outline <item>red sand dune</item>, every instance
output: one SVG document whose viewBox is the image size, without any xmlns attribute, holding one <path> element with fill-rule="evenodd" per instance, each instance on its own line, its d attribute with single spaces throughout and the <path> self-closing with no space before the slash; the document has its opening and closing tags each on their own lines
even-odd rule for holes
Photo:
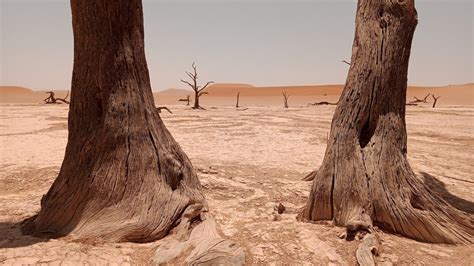
<svg viewBox="0 0 474 266">
<path fill-rule="evenodd" d="M 257 87 L 246 84 L 242 84 L 221 83 L 211 85 L 206 91 L 210 93 L 201 98 L 202 105 L 231 105 L 235 104 L 236 93 L 240 93 L 240 102 L 242 106 L 249 105 L 280 105 L 282 102 L 281 92 L 285 91 L 290 95 L 289 106 L 299 106 L 318 101 L 337 102 L 344 85 L 318 85 L 296 86 Z M 437 96 L 441 96 L 438 102 L 439 106 L 448 105 L 474 105 L 474 83 L 469 84 L 434 87 L 408 86 L 407 101 L 413 100 L 413 97 L 423 98 L 427 93 L 433 93 Z M 0 86 L 0 103 L 42 103 L 43 99 L 47 97 L 46 91 L 34 91 L 27 88 L 16 86 Z M 176 89 L 170 89 L 159 92 L 155 92 L 155 99 L 159 105 L 166 105 L 181 104 L 178 99 L 187 97 L 185 95 L 193 95 L 192 90 Z M 55 90 L 58 97 L 64 97 L 67 92 L 64 90 Z M 433 101 L 430 96 L 429 101 Z"/>
</svg>

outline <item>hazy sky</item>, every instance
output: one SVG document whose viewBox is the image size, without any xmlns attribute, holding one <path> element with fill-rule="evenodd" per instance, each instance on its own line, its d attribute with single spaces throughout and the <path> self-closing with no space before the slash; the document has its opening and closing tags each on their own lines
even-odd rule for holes
<svg viewBox="0 0 474 266">
<path fill-rule="evenodd" d="M 187 88 L 178 81 L 185 77 L 184 70 L 189 69 L 192 62 L 196 61 L 203 80 L 213 80 L 217 82 L 234 82 L 264 85 L 344 84 L 348 67 L 340 61 L 350 58 L 354 30 L 355 0 L 300 1 L 290 0 L 271 1 L 267 0 L 213 1 L 187 0 L 144 0 L 146 54 L 154 91 L 170 88 Z M 0 85 L 18 85 L 38 89 L 68 89 L 70 85 L 73 59 L 73 41 L 69 0 L 0 0 L 1 18 L 0 23 Z M 474 82 L 474 40 L 474 0 L 417 0 L 416 4 L 419 16 L 419 23 L 415 35 L 409 73 L 409 84 L 431 86 Z"/>
</svg>

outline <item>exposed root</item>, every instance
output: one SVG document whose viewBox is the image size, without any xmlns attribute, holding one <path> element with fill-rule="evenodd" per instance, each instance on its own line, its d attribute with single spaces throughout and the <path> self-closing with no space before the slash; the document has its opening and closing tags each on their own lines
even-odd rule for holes
<svg viewBox="0 0 474 266">
<path fill-rule="evenodd" d="M 153 258 L 153 263 L 160 264 L 171 262 L 178 264 L 197 265 L 201 264 L 216 265 L 244 265 L 245 261 L 245 254 L 243 249 L 234 242 L 223 238 L 219 235 L 215 221 L 207 212 L 206 208 L 200 204 L 191 205 L 184 211 L 182 220 L 176 229 L 176 234 L 172 235 L 167 238 L 162 240 L 164 242 L 157 249 Z"/>
<path fill-rule="evenodd" d="M 307 175 L 301 180 L 304 181 L 310 181 L 314 180 L 315 176 L 316 178 L 317 170 L 316 170 L 314 171 L 313 171 Z"/>
<path fill-rule="evenodd" d="M 379 254 L 379 249 L 380 243 L 377 236 L 375 232 L 374 232 L 369 233 L 364 235 L 361 243 L 360 243 L 356 252 L 356 257 L 359 265 L 364 266 L 373 266 L 375 265 L 375 261 L 374 256 L 378 256 Z"/>
</svg>

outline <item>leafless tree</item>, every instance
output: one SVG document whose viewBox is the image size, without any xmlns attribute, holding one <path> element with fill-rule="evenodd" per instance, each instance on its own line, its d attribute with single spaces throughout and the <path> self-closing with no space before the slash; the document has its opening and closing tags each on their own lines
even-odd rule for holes
<svg viewBox="0 0 474 266">
<path fill-rule="evenodd" d="M 432 108 L 436 108 L 435 107 L 437 103 L 437 101 L 441 96 L 436 97 L 433 93 L 432 96 L 432 97 L 434 101 L 432 107 Z"/>
<path fill-rule="evenodd" d="M 184 102 L 188 103 L 185 105 L 189 106 L 190 104 L 191 99 L 190 101 L 190 95 L 187 95 L 186 98 L 182 98 L 177 101 Z"/>
<path fill-rule="evenodd" d="M 284 108 L 288 108 L 289 107 L 288 104 L 288 100 L 290 97 L 290 95 L 285 91 L 282 92 L 282 93 L 284 105 Z"/>
<path fill-rule="evenodd" d="M 69 90 L 64 98 L 61 98 L 55 97 L 55 93 L 52 91 L 47 91 L 49 92 L 45 92 L 50 95 L 48 97 L 44 99 L 44 102 L 47 104 L 61 104 L 61 102 L 63 103 L 70 104 L 70 103 L 67 99 L 69 95 Z"/>
<path fill-rule="evenodd" d="M 191 72 L 186 71 L 186 73 L 191 80 L 191 82 L 181 79 L 181 83 L 182 82 L 190 86 L 194 92 L 195 96 L 194 104 L 193 109 L 198 109 L 205 110 L 204 108 L 200 106 L 199 102 L 199 98 L 203 95 L 205 95 L 209 93 L 203 91 L 209 86 L 209 85 L 215 83 L 212 81 L 207 82 L 203 87 L 199 86 L 197 82 L 198 78 L 197 68 L 194 62 L 192 64 L 193 71 Z"/>
</svg>

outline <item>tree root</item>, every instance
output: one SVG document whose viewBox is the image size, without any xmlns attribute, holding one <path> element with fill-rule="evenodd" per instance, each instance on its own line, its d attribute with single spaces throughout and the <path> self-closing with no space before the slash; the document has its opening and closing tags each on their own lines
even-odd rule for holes
<svg viewBox="0 0 474 266">
<path fill-rule="evenodd" d="M 175 234 L 169 236 L 161 241 L 165 242 L 159 245 L 153 258 L 153 264 L 159 264 L 168 263 L 172 261 L 181 264 L 197 265 L 201 264 L 216 265 L 244 265 L 245 261 L 245 255 L 244 250 L 233 241 L 222 238 L 218 232 L 216 222 L 207 212 L 207 208 L 200 204 L 195 204 L 187 207 L 183 214 L 180 224 L 176 228 Z"/>
<path fill-rule="evenodd" d="M 307 175 L 301 180 L 303 181 L 313 181 L 316 176 L 317 172 L 317 170 L 316 170 L 314 171 L 313 171 Z"/>
<path fill-rule="evenodd" d="M 359 264 L 359 265 L 364 266 L 373 266 L 375 265 L 375 261 L 374 256 L 378 256 L 380 243 L 376 234 L 372 231 L 371 233 L 368 233 L 363 236 L 362 241 L 359 245 L 356 252 L 356 257 Z"/>
</svg>

